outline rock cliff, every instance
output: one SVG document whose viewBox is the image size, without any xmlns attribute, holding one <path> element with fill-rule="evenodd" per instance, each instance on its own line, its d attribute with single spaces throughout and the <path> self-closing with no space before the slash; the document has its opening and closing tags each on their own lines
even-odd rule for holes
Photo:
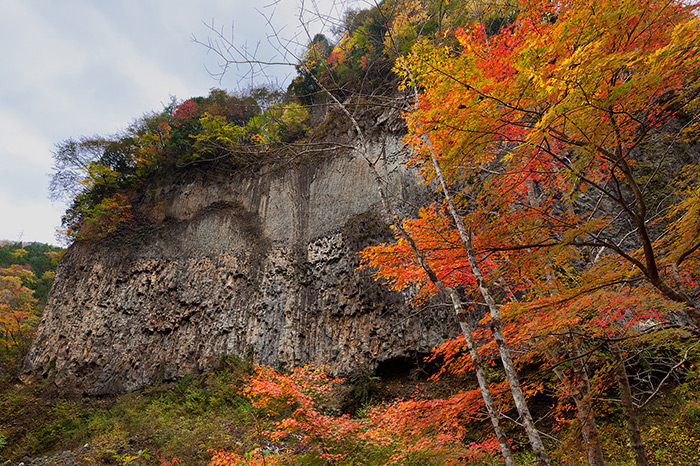
<svg viewBox="0 0 700 466">
<path fill-rule="evenodd" d="M 322 364 L 335 374 L 347 373 L 362 364 L 375 365 L 424 353 L 459 329 L 448 309 L 419 312 L 407 304 L 405 295 L 387 291 L 365 271 L 358 271 L 357 251 L 390 235 L 381 213 L 378 191 L 364 159 L 350 152 L 327 155 L 322 161 L 293 164 L 255 173 L 202 174 L 193 170 L 174 179 L 157 181 L 131 202 L 154 226 L 96 242 L 80 242 L 71 246 L 61 261 L 38 334 L 23 368 L 28 377 L 51 377 L 60 387 L 89 394 L 117 393 L 136 389 L 156 381 L 212 369 L 224 354 L 242 355 L 251 350 L 257 363 L 279 366 L 311 362 Z M 402 152 L 398 136 L 374 142 L 373 149 L 393 197 L 420 204 L 427 193 L 416 182 L 415 174 L 401 165 Z"/>
</svg>

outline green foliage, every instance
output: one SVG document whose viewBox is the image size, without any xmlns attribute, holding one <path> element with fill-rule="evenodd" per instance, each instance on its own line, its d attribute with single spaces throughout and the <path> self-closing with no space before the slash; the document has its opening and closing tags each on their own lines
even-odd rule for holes
<svg viewBox="0 0 700 466">
<path fill-rule="evenodd" d="M 35 454 L 49 449 L 65 442 L 72 442 L 84 440 L 86 436 L 86 413 L 79 404 L 58 398 L 49 409 L 47 422 L 40 425 L 38 429 L 30 433 L 27 439 L 27 450 L 29 454 Z"/>
<path fill-rule="evenodd" d="M 71 240 L 84 240 L 99 239 L 115 231 L 120 225 L 132 218 L 131 209 L 126 196 L 120 193 L 114 193 L 113 195 L 105 197 L 98 203 L 93 206 L 86 207 L 77 218 L 72 218 L 67 215 L 63 220 L 69 219 L 71 225 L 63 231 L 64 235 Z M 77 214 L 74 210 L 71 214 Z"/>
<path fill-rule="evenodd" d="M 45 454 L 57 449 L 66 450 L 89 443 L 92 449 L 86 455 L 98 465 L 108 458 L 114 458 L 121 464 L 161 464 L 154 459 L 177 458 L 186 465 L 206 465 L 211 455 L 209 448 L 231 448 L 246 437 L 235 433 L 252 431 L 252 408 L 250 402 L 238 393 L 246 376 L 247 366 L 244 362 L 229 357 L 221 370 L 199 379 L 189 376 L 181 378 L 169 388 L 153 387 L 145 392 L 127 394 L 113 401 L 83 400 L 83 402 L 46 398 L 46 388 L 41 386 L 19 388 L 7 387 L 0 392 L 0 435 L 6 439 L 6 447 L 0 451 L 4 458 L 16 461 L 27 455 L 36 456 Z"/>
<path fill-rule="evenodd" d="M 151 459 L 151 455 L 145 450 L 140 450 L 135 454 L 132 455 L 128 454 L 120 454 L 115 450 L 107 450 L 107 452 L 112 454 L 114 459 L 121 465 L 124 466 L 133 465 L 148 464 L 147 462 Z"/>
<path fill-rule="evenodd" d="M 115 191 L 133 183 L 136 172 L 136 166 L 132 148 L 134 140 L 130 134 L 117 136 L 111 139 L 98 137 L 92 138 L 82 138 L 78 141 L 71 139 L 61 142 L 54 153 L 54 172 L 50 186 L 51 195 L 55 199 L 64 199 L 72 202 L 62 220 L 64 228 L 62 232 L 67 239 L 88 239 L 87 231 L 91 230 L 94 237 L 110 232 L 110 227 L 100 228 L 94 224 L 101 219 L 109 219 L 114 223 L 120 223 L 111 215 L 128 212 L 126 198 Z M 125 207 L 124 209 L 115 208 L 115 203 Z M 81 237 L 81 228 L 86 228 Z"/>
<path fill-rule="evenodd" d="M 298 98 L 301 103 L 308 104 L 312 103 L 317 94 L 321 93 L 322 90 L 318 82 L 327 83 L 331 78 L 328 73 L 328 67 L 326 62 L 332 50 L 332 47 L 327 37 L 322 34 L 317 34 L 308 45 L 300 63 L 296 67 L 298 75 L 294 78 L 288 88 L 288 93 Z"/>
<path fill-rule="evenodd" d="M 47 386 L 40 384 L 34 387 L 19 388 L 7 387 L 0 391 L 0 411 L 3 415 L 0 419 L 0 434 L 6 438 L 7 442 L 5 449 L 0 452 L 6 459 L 17 460 L 24 456 L 40 454 L 54 448 L 65 448 L 85 441 L 88 434 L 88 413 L 80 403 L 59 398 L 49 399 L 45 396 Z"/>
<path fill-rule="evenodd" d="M 8 243 L 0 246 L 0 268 L 7 268 L 14 264 L 24 266 L 29 266 L 29 270 L 37 277 L 41 280 L 44 275 L 49 272 L 46 281 L 51 277 L 50 273 L 55 273 L 58 261 L 62 248 L 41 243 L 34 242 L 29 244 L 15 243 Z M 40 285 L 35 281 L 28 280 L 23 282 L 24 285 L 38 293 L 38 287 L 46 287 L 46 284 Z M 36 296 L 42 304 L 46 302 L 38 296 Z"/>
<path fill-rule="evenodd" d="M 342 100 L 351 96 L 368 96 L 396 92 L 396 77 L 392 70 L 397 58 L 409 52 L 419 38 L 449 46 L 455 46 L 457 42 L 450 32 L 473 21 L 488 22 L 493 30 L 514 18 L 513 9 L 507 4 L 491 3 L 487 6 L 477 2 L 446 2 L 442 0 L 383 0 L 366 9 L 352 9 L 347 11 L 340 27 L 333 32 L 340 38 L 334 45 L 325 36 L 318 34 L 311 40 L 296 69 L 297 74 L 287 91 L 305 104 L 326 100 L 324 89 Z"/>
<path fill-rule="evenodd" d="M 207 113 L 200 118 L 201 131 L 197 134 L 191 136 L 194 140 L 194 150 L 191 159 L 213 157 L 223 149 L 236 147 L 243 142 L 246 132 L 244 128 L 232 122 L 227 122 L 223 116 L 219 115 L 212 115 Z"/>
<path fill-rule="evenodd" d="M 330 91 L 342 100 L 348 96 L 358 94 L 366 95 L 393 92 L 392 65 L 396 56 L 393 50 L 385 45 L 391 23 L 396 17 L 395 10 L 390 2 L 383 1 L 368 9 L 347 11 L 342 28 L 336 32 L 342 37 L 334 46 L 324 35 L 318 34 L 309 43 L 300 63 L 296 67 L 298 73 L 288 88 L 288 92 L 305 104 L 326 100 L 325 91 Z"/>
<path fill-rule="evenodd" d="M 130 203 L 130 195 L 154 177 L 195 164 L 225 164 L 236 166 L 248 164 L 264 155 L 275 144 L 304 137 L 309 114 L 306 110 L 284 102 L 284 96 L 267 88 L 253 88 L 248 95 L 231 94 L 219 89 L 213 89 L 207 97 L 196 97 L 181 102 L 174 100 L 161 112 L 147 115 L 136 121 L 125 132 L 109 137 L 85 137 L 78 140 L 70 139 L 58 144 L 54 156 L 54 172 L 50 186 L 52 197 L 67 199 L 72 203 L 63 218 L 63 237 L 69 241 L 100 239 L 125 226 L 136 223 Z"/>
<path fill-rule="evenodd" d="M 394 80 L 390 78 L 393 62 L 392 51 L 385 48 L 385 40 L 390 27 L 390 23 L 393 18 L 390 4 L 384 1 L 371 8 L 358 11 L 351 10 L 346 14 L 344 34 L 333 52 L 333 57 L 329 58 L 332 64 L 332 68 L 344 91 L 370 93 L 371 89 L 381 88 Z"/>
<path fill-rule="evenodd" d="M 340 390 L 340 408 L 341 412 L 355 415 L 363 408 L 367 406 L 374 401 L 377 395 L 379 378 L 368 367 L 363 365 L 352 374 L 348 378 L 343 386 Z"/>
<path fill-rule="evenodd" d="M 3 455 L 3 450 L 7 447 L 8 443 L 7 439 L 4 435 L 0 433 L 0 465 L 4 465 L 9 464 L 9 460 L 5 461 Z"/>
<path fill-rule="evenodd" d="M 308 110 L 306 108 L 296 105 L 287 105 L 278 103 L 271 106 L 261 114 L 251 119 L 246 126 L 247 133 L 253 135 L 250 140 L 264 144 L 274 142 L 288 142 L 300 138 L 308 129 L 307 123 L 310 117 Z"/>
<path fill-rule="evenodd" d="M 671 426 L 653 426 L 649 428 L 644 439 L 650 459 L 651 465 L 660 465 L 685 464 L 689 465 L 700 464 L 700 430 L 697 423 L 683 424 L 677 423 Z"/>
</svg>

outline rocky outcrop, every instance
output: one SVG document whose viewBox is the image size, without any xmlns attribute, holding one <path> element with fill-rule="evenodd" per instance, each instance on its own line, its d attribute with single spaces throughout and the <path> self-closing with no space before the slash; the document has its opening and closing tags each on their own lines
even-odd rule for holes
<svg viewBox="0 0 700 466">
<path fill-rule="evenodd" d="M 368 271 L 358 271 L 357 251 L 388 236 L 375 183 L 363 159 L 347 152 L 327 157 L 324 161 L 291 165 L 264 173 L 204 175 L 192 172 L 175 180 L 157 182 L 133 200 L 133 206 L 154 226 L 98 242 L 74 243 L 62 259 L 38 334 L 24 365 L 27 377 L 52 377 L 59 386 L 95 395 L 133 390 L 153 382 L 212 369 L 225 354 L 242 355 L 252 349 L 256 362 L 271 365 L 322 364 L 335 374 L 347 373 L 355 367 L 424 353 L 459 329 L 448 310 L 419 312 L 407 304 L 405 295 L 388 291 L 373 280 Z M 391 195 L 412 203 L 423 202 L 426 190 L 417 185 L 414 174 L 402 166 L 400 142 L 395 138 L 373 145 Z"/>
</svg>

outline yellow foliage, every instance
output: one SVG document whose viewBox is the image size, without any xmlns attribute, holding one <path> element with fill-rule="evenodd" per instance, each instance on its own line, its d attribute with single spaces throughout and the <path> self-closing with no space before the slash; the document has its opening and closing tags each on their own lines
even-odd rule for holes
<svg viewBox="0 0 700 466">
<path fill-rule="evenodd" d="M 34 278 L 34 274 L 24 266 L 13 265 L 7 268 L 0 269 L 0 351 L 7 351 L 14 347 L 26 343 L 28 319 L 34 315 L 36 301 L 33 296 L 33 291 L 23 285 L 23 280 L 28 280 Z"/>
</svg>

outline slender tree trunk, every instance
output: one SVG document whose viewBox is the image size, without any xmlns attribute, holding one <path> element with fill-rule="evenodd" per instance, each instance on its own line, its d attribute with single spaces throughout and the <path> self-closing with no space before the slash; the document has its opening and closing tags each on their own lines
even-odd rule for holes
<svg viewBox="0 0 700 466">
<path fill-rule="evenodd" d="M 437 276 L 425 259 L 411 236 L 395 218 L 394 224 L 398 230 L 409 243 L 415 256 L 433 284 L 446 296 L 450 298 L 456 313 L 457 318 L 466 341 L 475 370 L 477 379 L 484 402 L 498 440 L 500 449 L 507 466 L 516 466 L 510 445 L 501 425 L 499 413 L 491 395 L 484 369 L 483 363 L 472 335 L 473 331 L 470 325 L 458 294 L 454 289 L 445 285 Z"/>
<path fill-rule="evenodd" d="M 401 234 L 409 243 L 415 256 L 433 284 L 447 297 L 451 300 L 462 331 L 468 346 L 475 369 L 481 393 L 502 453 L 507 466 L 517 466 L 513 458 L 512 450 L 501 425 L 500 417 L 490 391 L 483 367 L 483 364 L 477 350 L 467 318 L 458 295 L 455 290 L 442 283 L 430 266 L 412 238 L 404 228 L 400 220 L 401 216 L 395 211 L 384 189 L 383 181 L 376 168 L 375 163 L 369 156 L 368 146 L 362 130 L 357 121 L 347 108 L 311 74 L 314 80 L 339 107 L 344 114 L 349 118 L 358 135 L 360 142 L 359 150 L 372 174 L 379 192 L 382 205 L 386 213 L 391 216 L 393 224 Z"/>
<path fill-rule="evenodd" d="M 641 437 L 641 432 L 638 423 L 638 419 L 637 412 L 632 397 L 628 377 L 623 358 L 618 343 L 613 340 L 608 340 L 608 346 L 614 359 L 616 376 L 620 393 L 622 407 L 629 438 L 635 460 L 636 466 L 649 466 L 649 464 L 644 444 Z"/>
<path fill-rule="evenodd" d="M 597 427 L 593 418 L 587 411 L 587 407 L 583 402 L 582 397 L 574 388 L 571 382 L 564 372 L 560 367 L 556 366 L 553 370 L 562 385 L 566 387 L 573 392 L 569 395 L 575 404 L 577 412 L 577 416 L 581 425 L 581 436 L 583 440 L 586 451 L 587 462 L 589 466 L 604 466 L 604 463 L 599 443 L 595 444 L 597 441 Z M 591 419 L 595 430 L 596 437 L 595 441 L 591 437 L 590 432 L 594 431 L 591 427 L 590 423 Z M 548 355 L 549 359 L 556 361 L 557 358 L 553 355 Z M 600 451 L 600 457 L 597 455 Z"/>
<path fill-rule="evenodd" d="M 503 333 L 499 310 L 486 285 L 477 262 L 471 241 L 466 244 L 469 261 L 483 297 L 489 308 L 491 320 L 490 327 L 495 340 L 514 401 L 539 466 L 548 466 L 550 462 L 545 447 L 537 430 L 528 407 L 512 357 L 510 348 L 507 344 Z"/>
<path fill-rule="evenodd" d="M 589 466 L 605 466 L 604 458 L 601 446 L 591 400 L 590 385 L 588 374 L 582 361 L 579 349 L 575 340 L 570 338 L 570 349 L 569 353 L 572 359 L 572 366 L 576 385 L 573 397 L 576 405 L 578 417 L 581 424 L 581 434 L 586 446 L 587 458 Z"/>
<path fill-rule="evenodd" d="M 550 462 L 548 455 L 531 415 L 511 355 L 511 351 L 505 339 L 503 332 L 500 311 L 490 292 L 477 261 L 470 232 L 468 232 L 461 217 L 458 213 L 438 161 L 427 138 L 426 142 L 430 150 L 431 159 L 455 224 L 467 253 L 469 264 L 483 298 L 489 310 L 491 319 L 491 330 L 494 337 L 516 407 L 522 421 L 531 446 L 534 452 L 539 466 L 548 466 Z"/>
<path fill-rule="evenodd" d="M 604 457 L 600 443 L 597 425 L 595 421 L 591 399 L 590 381 L 585 366 L 582 361 L 578 344 L 570 330 L 568 340 L 568 354 L 572 362 L 574 383 L 556 362 L 559 359 L 555 353 L 545 347 L 544 351 L 546 356 L 554 363 L 553 371 L 562 384 L 568 388 L 570 395 L 576 406 L 577 414 L 581 427 L 581 435 L 586 451 L 586 457 L 589 466 L 605 466 Z M 547 283 L 550 288 L 550 295 L 555 296 L 559 291 L 550 262 L 546 268 Z M 566 345 L 565 341 L 558 339 L 557 343 Z"/>
</svg>

